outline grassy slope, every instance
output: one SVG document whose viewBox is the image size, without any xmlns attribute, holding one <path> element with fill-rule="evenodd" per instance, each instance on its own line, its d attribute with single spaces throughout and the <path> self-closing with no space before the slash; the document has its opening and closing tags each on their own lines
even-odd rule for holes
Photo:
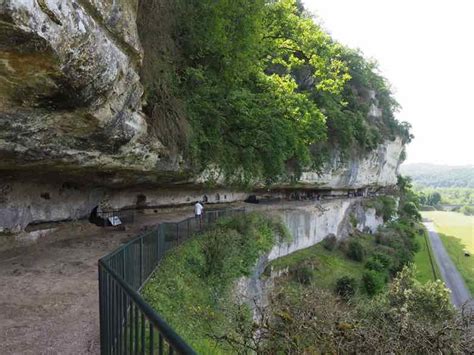
<svg viewBox="0 0 474 355">
<path fill-rule="evenodd" d="M 312 274 L 313 276 L 312 283 L 319 287 L 332 290 L 334 289 L 338 279 L 344 276 L 350 276 L 360 281 L 365 270 L 368 270 L 364 267 L 367 256 L 363 262 L 357 262 L 350 259 L 338 248 L 333 251 L 326 250 L 321 243 L 314 246 L 301 250 L 282 258 L 272 261 L 271 265 L 275 270 L 279 270 L 287 268 L 290 270 L 299 266 L 305 266 L 313 269 Z M 433 272 L 426 242 L 423 235 L 417 235 L 416 239 L 420 249 L 414 256 L 413 262 L 416 266 L 417 270 L 416 276 L 418 281 L 423 283 L 437 279 Z M 380 250 L 378 246 L 374 243 L 374 237 L 370 235 L 362 235 L 357 237 L 363 246 L 367 255 Z M 435 273 L 439 276 L 439 271 L 435 263 Z"/>
<path fill-rule="evenodd" d="M 424 283 L 428 281 L 432 281 L 437 279 L 439 274 L 438 268 L 435 262 L 434 265 L 435 270 L 433 273 L 433 269 L 430 258 L 430 251 L 431 250 L 427 249 L 432 247 L 426 244 L 425 236 L 420 234 L 416 238 L 419 245 L 420 249 L 415 255 L 414 259 L 414 263 L 416 266 L 416 277 L 419 282 Z"/>
<path fill-rule="evenodd" d="M 215 227 L 189 240 L 179 247 L 169 252 L 146 285 L 142 293 L 147 301 L 199 354 L 227 354 L 230 350 L 224 344 L 207 335 L 211 334 L 224 337 L 227 333 L 235 332 L 235 325 L 231 316 L 236 313 L 232 308 L 232 286 L 234 281 L 240 277 L 249 275 L 259 256 L 270 250 L 275 241 L 275 234 L 281 235 L 281 226 L 274 222 L 256 213 L 250 213 L 231 219 L 224 219 L 217 222 Z M 250 311 L 243 310 L 242 316 L 250 316 Z"/>
<path fill-rule="evenodd" d="M 313 269 L 313 283 L 321 288 L 334 289 L 337 279 L 344 276 L 349 276 L 359 280 L 364 272 L 364 263 L 353 261 L 347 258 L 340 250 L 328 251 L 320 244 L 298 251 L 288 256 L 276 260 L 271 263 L 272 267 L 277 270 L 294 267 L 303 263 Z"/>
<path fill-rule="evenodd" d="M 436 211 L 437 212 L 422 212 L 423 217 L 428 218 L 434 221 L 437 231 L 439 232 L 444 245 L 448 253 L 463 277 L 470 291 L 474 294 L 474 216 L 466 216 L 460 213 Z M 462 254 L 464 249 L 468 249 L 473 255 L 470 257 L 466 257 Z"/>
</svg>

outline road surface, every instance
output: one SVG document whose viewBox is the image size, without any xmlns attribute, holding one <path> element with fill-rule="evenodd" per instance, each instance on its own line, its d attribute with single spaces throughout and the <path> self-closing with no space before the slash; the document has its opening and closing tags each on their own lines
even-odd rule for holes
<svg viewBox="0 0 474 355">
<path fill-rule="evenodd" d="M 470 293 L 461 276 L 448 254 L 432 222 L 425 222 L 424 224 L 428 231 L 434 256 L 439 268 L 442 278 L 447 286 L 451 291 L 451 298 L 454 305 L 459 308 L 469 301 L 470 305 L 474 310 L 474 303 L 472 300 Z"/>
</svg>

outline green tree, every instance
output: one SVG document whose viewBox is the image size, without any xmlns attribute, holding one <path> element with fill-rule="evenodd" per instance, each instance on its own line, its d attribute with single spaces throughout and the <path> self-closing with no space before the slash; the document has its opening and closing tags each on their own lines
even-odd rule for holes
<svg viewBox="0 0 474 355">
<path fill-rule="evenodd" d="M 364 59 L 360 53 L 348 49 L 335 41 L 308 15 L 301 3 L 295 0 L 256 0 L 216 1 L 212 0 L 192 1 L 178 0 L 172 4 L 176 23 L 169 37 L 173 39 L 175 50 L 154 63 L 147 61 L 148 72 L 153 73 L 146 86 L 147 109 L 151 112 L 161 112 L 167 117 L 167 112 L 185 112 L 190 125 L 189 142 L 180 142 L 179 146 L 187 146 L 185 152 L 195 171 L 213 171 L 209 176 L 222 176 L 230 183 L 251 183 L 257 180 L 270 184 L 282 180 L 297 179 L 304 169 L 320 169 L 326 160 L 331 147 L 335 145 L 348 154 L 352 151 L 374 149 L 383 139 L 406 136 L 405 127 L 394 119 L 393 112 L 398 106 L 391 95 L 387 81 L 377 73 L 376 65 Z M 368 116 L 369 108 L 373 103 L 366 93 L 371 90 L 375 92 L 376 100 L 383 112 L 382 124 L 376 124 Z M 147 36 L 147 45 L 153 47 L 153 41 Z M 164 100 L 169 96 L 180 96 L 174 100 Z M 188 126 L 178 121 L 175 126 Z M 164 126 L 172 125 L 165 119 Z"/>
</svg>

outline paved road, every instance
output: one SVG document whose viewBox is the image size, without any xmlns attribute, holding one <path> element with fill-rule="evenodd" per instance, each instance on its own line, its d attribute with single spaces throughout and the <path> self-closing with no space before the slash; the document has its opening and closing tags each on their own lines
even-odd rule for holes
<svg viewBox="0 0 474 355">
<path fill-rule="evenodd" d="M 426 222 L 424 224 L 428 231 L 435 259 L 439 267 L 442 279 L 443 279 L 446 285 L 451 291 L 451 298 L 454 305 L 459 308 L 468 301 L 469 301 L 474 310 L 474 302 L 471 297 L 470 293 L 457 269 L 448 254 L 432 222 Z"/>
</svg>

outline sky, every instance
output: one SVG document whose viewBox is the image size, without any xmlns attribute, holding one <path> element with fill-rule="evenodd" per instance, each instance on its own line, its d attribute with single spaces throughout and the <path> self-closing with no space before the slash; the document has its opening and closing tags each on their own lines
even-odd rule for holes
<svg viewBox="0 0 474 355">
<path fill-rule="evenodd" d="M 454 165 L 474 165 L 474 1 L 468 0 L 302 0 L 306 8 L 316 16 L 316 20 L 338 41 L 353 48 L 360 48 L 366 57 L 376 59 L 383 75 L 391 82 L 397 100 L 403 108 L 397 114 L 398 120 L 407 121 L 413 126 L 414 141 L 407 148 L 407 163 L 428 163 Z"/>
</svg>

